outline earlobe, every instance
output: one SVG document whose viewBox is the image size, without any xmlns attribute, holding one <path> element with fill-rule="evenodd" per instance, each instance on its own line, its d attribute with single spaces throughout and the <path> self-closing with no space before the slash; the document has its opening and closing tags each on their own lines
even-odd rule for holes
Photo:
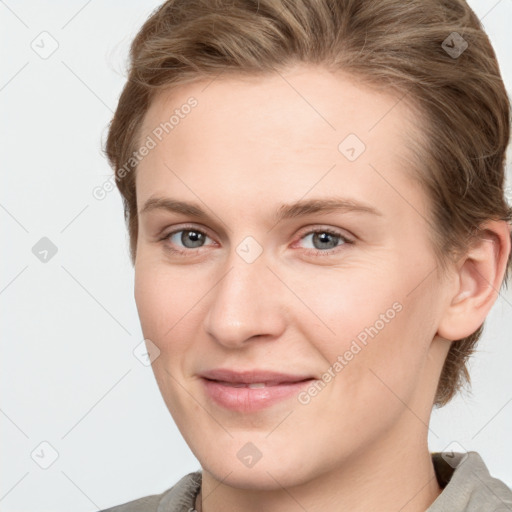
<svg viewBox="0 0 512 512">
<path fill-rule="evenodd" d="M 511 249 L 510 228 L 506 221 L 489 221 L 482 225 L 480 238 L 474 241 L 457 265 L 458 270 L 451 298 L 438 328 L 438 335 L 449 340 L 457 340 L 467 337 L 477 330 L 484 321 L 498 296 L 506 269 L 509 254 Z"/>
</svg>

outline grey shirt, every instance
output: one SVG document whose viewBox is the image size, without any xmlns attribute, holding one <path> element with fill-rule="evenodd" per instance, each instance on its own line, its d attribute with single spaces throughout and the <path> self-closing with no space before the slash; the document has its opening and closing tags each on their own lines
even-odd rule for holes
<svg viewBox="0 0 512 512">
<path fill-rule="evenodd" d="M 500 480 L 492 477 L 482 459 L 478 453 L 471 451 L 467 453 L 439 453 L 435 452 L 431 454 L 437 479 L 443 491 L 425 512 L 512 512 L 512 490 Z M 193 512 L 195 499 L 200 489 L 201 483 L 201 471 L 196 471 L 185 476 L 172 487 L 160 494 L 145 497 L 106 509 L 100 512 Z"/>
</svg>

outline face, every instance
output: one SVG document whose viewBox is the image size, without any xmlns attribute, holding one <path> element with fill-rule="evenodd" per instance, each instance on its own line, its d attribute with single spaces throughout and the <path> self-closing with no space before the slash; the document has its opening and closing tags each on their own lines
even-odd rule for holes
<svg viewBox="0 0 512 512">
<path fill-rule="evenodd" d="M 448 348 L 436 338 L 436 325 L 447 299 L 435 271 L 436 263 L 427 233 L 428 204 L 423 191 L 410 178 L 406 163 L 405 134 L 415 131 L 412 111 L 395 97 L 364 88 L 348 76 L 318 68 L 302 66 L 271 76 L 256 78 L 228 78 L 192 83 L 156 97 L 145 118 L 139 139 L 151 147 L 139 164 L 136 178 L 139 230 L 135 268 L 135 298 L 144 335 L 158 350 L 152 365 L 161 393 L 180 431 L 205 470 L 226 483 L 245 488 L 274 488 L 305 483 L 328 471 L 376 462 L 396 450 L 405 436 L 426 442 L 428 420 L 442 361 Z M 174 113 L 173 126 L 165 125 Z"/>
</svg>

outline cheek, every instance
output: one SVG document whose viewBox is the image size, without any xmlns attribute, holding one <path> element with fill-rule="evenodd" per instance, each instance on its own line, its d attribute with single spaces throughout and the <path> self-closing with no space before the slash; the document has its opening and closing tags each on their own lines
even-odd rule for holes
<svg viewBox="0 0 512 512">
<path fill-rule="evenodd" d="M 164 293 L 165 288 L 162 288 L 157 279 L 154 279 L 144 266 L 137 264 L 135 268 L 134 291 L 134 295 L 138 313 L 143 333 L 145 337 L 160 345 L 158 333 L 163 329 L 163 325 L 158 325 L 158 319 L 164 319 L 160 312 L 163 305 L 162 299 L 165 300 Z"/>
<path fill-rule="evenodd" d="M 308 307 L 309 311 L 304 312 L 304 306 L 300 303 L 294 308 L 302 314 L 297 316 L 297 320 L 313 339 L 321 340 L 326 348 L 330 347 L 335 357 L 348 348 L 352 340 L 356 339 L 363 345 L 366 340 L 370 338 L 369 329 L 375 334 L 374 324 L 379 332 L 388 330 L 388 326 L 399 317 L 401 292 L 396 286 L 394 280 L 387 277 L 394 274 L 389 270 L 368 265 L 358 267 L 346 272 L 341 269 L 325 269 L 305 279 L 306 284 L 301 287 L 299 282 L 296 283 L 297 294 Z"/>
<path fill-rule="evenodd" d="M 296 316 L 296 321 L 301 325 L 304 338 L 310 340 L 321 354 L 325 363 L 325 370 L 343 378 L 334 378 L 336 388 L 342 393 L 351 392 L 364 395 L 365 400 L 373 401 L 377 395 L 375 386 L 382 386 L 382 393 L 386 395 L 386 384 L 398 393 L 409 394 L 414 387 L 415 380 L 424 361 L 431 337 L 432 319 L 427 318 L 424 311 L 429 308 L 428 297 L 411 293 L 410 280 L 393 278 L 400 275 L 398 268 L 378 269 L 368 267 L 339 277 L 332 271 L 329 279 L 320 276 L 308 281 L 316 284 L 314 288 L 302 288 L 299 292 L 312 312 Z M 380 382 L 379 377 L 386 383 Z"/>
<path fill-rule="evenodd" d="M 192 325 L 196 311 L 192 305 L 197 302 L 196 294 L 190 291 L 190 283 L 185 283 L 183 277 L 180 279 L 177 272 L 170 273 L 168 269 L 162 270 L 155 261 L 143 265 L 140 259 L 135 268 L 134 294 L 142 331 L 145 339 L 151 340 L 158 348 L 160 353 L 151 366 L 162 396 L 169 410 L 175 419 L 179 418 L 191 406 L 186 402 L 188 395 L 182 395 L 176 379 L 181 380 L 187 366 L 186 361 L 189 356 L 190 341 L 193 337 Z"/>
<path fill-rule="evenodd" d="M 190 285 L 180 280 L 177 272 L 162 271 L 157 264 L 145 264 L 141 262 L 136 265 L 135 270 L 134 293 L 135 300 L 144 337 L 151 339 L 161 350 L 165 349 L 171 339 L 176 338 L 176 334 L 187 324 L 186 317 L 187 311 L 191 309 L 192 304 L 188 305 L 194 298 Z"/>
</svg>

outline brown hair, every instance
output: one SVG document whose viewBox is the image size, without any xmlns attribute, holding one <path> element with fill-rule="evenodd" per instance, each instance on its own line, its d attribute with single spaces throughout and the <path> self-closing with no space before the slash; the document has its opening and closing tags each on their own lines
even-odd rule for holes
<svg viewBox="0 0 512 512">
<path fill-rule="evenodd" d="M 131 156 L 138 146 L 138 131 L 154 95 L 161 90 L 226 73 L 237 74 L 268 74 L 296 63 L 310 63 L 349 73 L 370 86 L 406 97 L 419 114 L 419 138 L 408 145 L 415 162 L 411 172 L 427 192 L 431 206 L 431 238 L 441 270 L 445 270 L 449 256 L 462 253 L 479 233 L 480 224 L 489 219 L 512 221 L 512 210 L 504 198 L 505 154 L 510 134 L 510 105 L 493 48 L 479 20 L 464 0 L 288 0 L 169 0 L 154 11 L 137 34 L 131 46 L 129 75 L 110 126 L 105 152 L 116 173 L 116 184 L 121 193 L 129 232 L 131 261 L 135 263 L 138 226 L 135 181 L 136 162 Z M 466 363 L 483 331 L 483 325 L 467 338 L 453 342 L 443 367 L 434 402 L 435 406 L 444 406 L 463 386 L 471 384 Z M 510 254 L 504 280 L 506 284 L 512 263 Z"/>
</svg>

